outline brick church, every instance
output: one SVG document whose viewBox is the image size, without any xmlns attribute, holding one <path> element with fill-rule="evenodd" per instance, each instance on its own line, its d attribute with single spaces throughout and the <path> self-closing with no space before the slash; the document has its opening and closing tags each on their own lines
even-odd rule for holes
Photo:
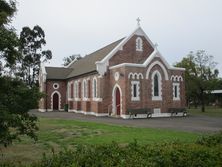
<svg viewBox="0 0 222 167">
<path fill-rule="evenodd" d="M 138 27 L 128 36 L 112 43 L 92 53 L 77 61 L 73 61 L 66 67 L 46 67 L 42 65 L 39 76 L 40 88 L 41 92 L 44 92 L 47 96 L 41 99 L 39 105 L 39 111 L 43 112 L 48 111 L 64 111 L 64 106 L 68 104 L 68 112 L 88 114 L 98 116 L 111 116 L 120 117 L 126 119 L 130 117 L 129 111 L 137 111 L 147 109 L 151 112 L 151 117 L 159 117 L 172 116 L 168 109 L 172 108 L 176 109 L 185 108 L 186 103 L 185 96 L 185 90 L 184 75 L 185 69 L 170 66 L 165 59 L 157 49 L 157 46 L 153 44 L 139 24 Z M 147 116 L 144 113 L 138 113 L 133 117 L 142 118 Z"/>
</svg>

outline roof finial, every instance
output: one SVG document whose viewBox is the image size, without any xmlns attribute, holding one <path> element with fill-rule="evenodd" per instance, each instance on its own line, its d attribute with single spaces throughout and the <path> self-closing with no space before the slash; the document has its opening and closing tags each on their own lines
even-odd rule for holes
<svg viewBox="0 0 222 167">
<path fill-rule="evenodd" d="M 140 27 L 140 21 L 141 21 L 139 17 L 136 19 L 138 27 Z"/>
</svg>

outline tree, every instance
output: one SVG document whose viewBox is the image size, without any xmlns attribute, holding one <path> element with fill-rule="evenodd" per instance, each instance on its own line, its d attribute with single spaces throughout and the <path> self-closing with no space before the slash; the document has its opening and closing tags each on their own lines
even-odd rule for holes
<svg viewBox="0 0 222 167">
<path fill-rule="evenodd" d="M 45 62 L 51 59 L 52 57 L 52 52 L 49 50 L 42 50 L 42 48 L 46 43 L 45 38 L 45 34 L 43 30 L 40 26 L 36 25 L 33 29 L 28 28 L 30 27 L 25 27 L 23 28 L 19 38 L 20 44 L 19 50 L 20 50 L 22 56 L 21 60 L 21 64 L 19 76 L 22 77 L 24 82 L 31 86 L 35 85 L 37 81 L 37 75 L 38 77 L 41 62 Z"/>
<path fill-rule="evenodd" d="M 36 123 L 38 119 L 34 116 L 28 113 L 29 110 L 37 107 L 39 99 L 43 96 L 39 92 L 38 88 L 34 86 L 32 87 L 28 86 L 23 82 L 14 76 L 6 76 L 0 75 L 0 145 L 7 146 L 13 142 L 13 140 L 19 139 L 20 135 L 25 135 L 29 136 L 34 139 L 37 139 L 35 132 L 38 129 Z M 13 29 L 9 24 L 16 10 L 15 1 L 10 1 L 0 0 L 0 60 L 0 64 L 1 72 L 6 72 L 5 66 L 10 70 L 13 70 L 17 63 L 22 58 L 18 49 L 19 41 L 17 36 Z"/>
<path fill-rule="evenodd" d="M 19 43 L 18 40 L 17 36 L 15 32 L 14 28 L 9 25 L 10 22 L 12 17 L 13 17 L 16 10 L 16 3 L 13 1 L 6 2 L 5 0 L 0 0 L 0 62 L 1 66 L 0 73 L 1 75 L 1 73 L 5 67 L 6 67 L 10 68 L 15 64 L 19 57 L 19 53 L 17 48 Z M 4 60 L 4 64 L 3 62 Z"/>
<path fill-rule="evenodd" d="M 63 60 L 64 63 L 62 64 L 65 66 L 69 65 L 72 61 L 73 62 L 80 60 L 82 58 L 81 55 L 77 54 L 73 54 L 75 55 L 72 55 L 68 57 L 64 57 Z"/>
<path fill-rule="evenodd" d="M 7 77 L 0 77 L 0 84 L 1 82 L 0 89 L 0 125 L 0 144 L 5 146 L 5 147 L 12 143 L 13 140 L 20 139 L 19 137 L 22 135 L 26 135 L 36 140 L 37 138 L 35 131 L 39 129 L 38 128 L 36 124 L 37 120 L 37 117 L 29 114 L 28 112 L 31 108 L 35 108 L 38 106 L 38 102 L 41 97 L 41 95 L 37 87 L 34 87 L 30 88 L 21 81 Z"/>
<path fill-rule="evenodd" d="M 185 76 L 186 86 L 186 91 L 187 101 L 194 100 L 192 101 L 197 102 L 197 100 L 199 100 L 201 104 L 201 109 L 203 113 L 205 110 L 205 102 L 206 94 L 208 93 L 215 88 L 216 83 L 218 79 L 219 70 L 215 69 L 216 64 L 217 63 L 213 61 L 213 56 L 209 55 L 203 50 L 198 50 L 196 53 L 192 52 L 189 53 L 187 57 L 183 58 L 183 60 L 175 65 L 178 67 L 181 67 L 186 68 Z"/>
</svg>

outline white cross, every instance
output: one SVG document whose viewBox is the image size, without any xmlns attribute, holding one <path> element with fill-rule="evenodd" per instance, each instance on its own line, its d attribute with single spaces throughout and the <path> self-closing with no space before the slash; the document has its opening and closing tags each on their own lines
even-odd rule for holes
<svg viewBox="0 0 222 167">
<path fill-rule="evenodd" d="M 137 21 L 137 25 L 140 26 L 140 21 L 141 21 L 139 17 L 135 20 Z"/>
</svg>

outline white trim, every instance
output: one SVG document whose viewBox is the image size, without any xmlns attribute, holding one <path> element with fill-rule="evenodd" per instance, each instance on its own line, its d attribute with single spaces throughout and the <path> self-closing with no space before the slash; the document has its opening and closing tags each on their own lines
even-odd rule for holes
<svg viewBox="0 0 222 167">
<path fill-rule="evenodd" d="M 145 33 L 140 26 L 138 27 L 127 37 L 122 40 L 113 50 L 100 61 L 98 61 L 95 63 L 97 67 L 97 71 L 98 71 L 100 75 L 104 75 L 107 69 L 107 67 L 109 64 L 109 59 L 117 53 L 117 51 L 121 50 L 124 45 L 130 40 L 133 35 L 137 35 L 144 36 L 146 40 L 150 43 L 150 44 L 154 49 L 154 45 Z"/>
<path fill-rule="evenodd" d="M 97 101 L 100 102 L 104 100 L 101 98 L 93 98 L 93 101 Z"/>
<path fill-rule="evenodd" d="M 57 93 L 59 97 L 58 102 L 59 103 L 58 106 L 59 107 L 58 110 L 61 110 L 61 96 L 60 92 L 56 90 L 57 91 L 54 91 L 51 95 L 51 110 L 53 110 L 53 96 L 56 92 Z"/>
<path fill-rule="evenodd" d="M 100 117 L 101 115 L 101 117 L 104 116 L 108 116 L 108 113 L 101 113 L 91 112 L 93 111 L 88 112 L 80 110 L 68 110 L 68 112 L 80 113 L 86 115 L 92 115 Z"/>
<path fill-rule="evenodd" d="M 112 95 L 112 115 L 116 115 L 116 111 L 117 113 L 116 108 L 116 96 L 115 92 L 116 94 L 116 89 L 118 88 L 120 92 L 120 117 L 122 113 L 122 106 L 123 108 L 122 101 L 122 92 L 121 87 L 117 84 L 115 84 L 113 88 Z"/>
<path fill-rule="evenodd" d="M 59 89 L 59 83 L 53 83 L 53 88 L 55 89 Z M 58 85 L 57 86 L 57 87 L 54 86 Z"/>
<path fill-rule="evenodd" d="M 179 81 L 177 82 L 182 81 L 183 81 L 183 77 L 179 75 L 172 75 L 170 80 L 174 81 L 175 82 Z"/>
<path fill-rule="evenodd" d="M 152 80 L 152 99 L 153 101 L 160 100 L 161 102 L 162 98 L 162 78 L 160 72 L 157 70 L 155 70 L 152 74 L 151 78 Z M 157 75 L 158 77 L 158 89 L 159 93 L 158 91 L 158 96 L 154 96 L 154 85 L 155 87 L 154 82 L 154 76 Z"/>
<path fill-rule="evenodd" d="M 151 64 L 150 64 L 147 70 L 146 75 L 146 79 L 148 79 L 150 74 L 151 69 L 156 65 L 159 65 L 163 71 L 165 78 L 165 80 L 169 80 L 168 72 L 167 71 L 164 65 L 159 61 L 155 61 Z"/>
<path fill-rule="evenodd" d="M 130 72 L 128 75 L 128 79 L 144 79 L 143 74 L 141 73 L 134 73 Z"/>
<path fill-rule="evenodd" d="M 38 109 L 39 112 L 46 112 L 46 109 Z"/>
<path fill-rule="evenodd" d="M 150 62 L 156 57 L 160 58 L 169 70 L 176 70 L 185 71 L 185 68 L 171 67 L 160 53 L 157 49 L 156 47 L 154 50 L 145 61 L 143 64 L 129 63 L 124 63 L 116 65 L 109 67 L 109 69 L 113 69 L 127 66 L 130 67 L 139 67 L 143 68 L 147 67 Z"/>
<path fill-rule="evenodd" d="M 131 81 L 131 101 L 140 101 L 140 81 Z M 138 96 L 134 97 L 134 85 L 136 85 L 136 95 Z"/>
</svg>

